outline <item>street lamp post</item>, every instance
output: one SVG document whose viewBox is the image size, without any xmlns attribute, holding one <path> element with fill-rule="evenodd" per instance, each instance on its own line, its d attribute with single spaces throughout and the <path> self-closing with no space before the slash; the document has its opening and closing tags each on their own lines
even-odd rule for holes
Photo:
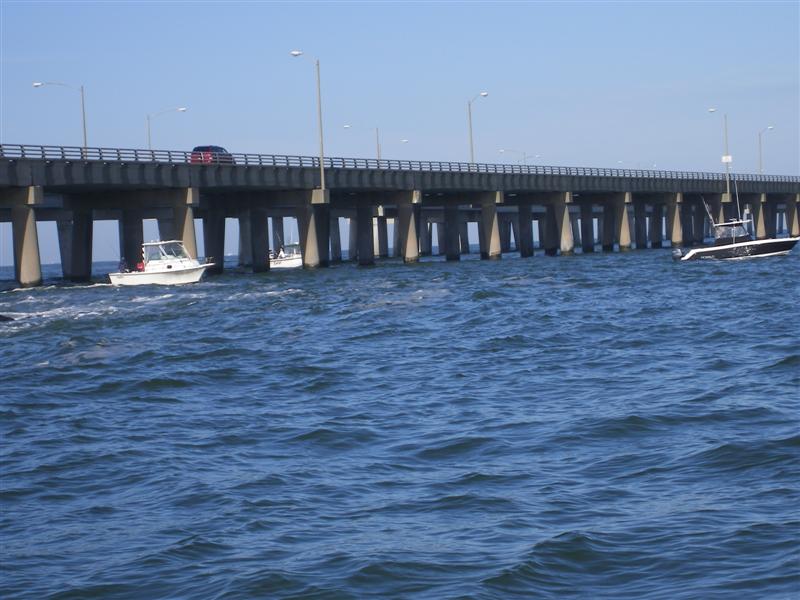
<svg viewBox="0 0 800 600">
<path fill-rule="evenodd" d="M 60 82 L 34 82 L 32 87 L 37 88 L 49 85 L 52 85 L 64 87 L 80 92 L 82 122 L 83 138 L 83 146 L 84 150 L 88 147 L 86 118 L 84 85 L 82 84 L 78 87 Z"/>
<path fill-rule="evenodd" d="M 152 150 L 151 137 L 151 120 L 161 115 L 172 112 L 186 112 L 187 108 L 185 107 L 178 107 L 176 108 L 172 108 L 161 111 L 152 115 L 146 115 L 147 135 L 148 150 Z"/>
<path fill-rule="evenodd" d="M 376 148 L 377 158 L 380 161 L 382 157 L 381 154 L 381 148 L 379 128 L 375 127 Z M 345 129 L 352 129 L 352 125 L 347 124 L 342 127 Z"/>
<path fill-rule="evenodd" d="M 322 112 L 321 87 L 320 78 L 320 63 L 319 59 L 314 59 L 315 63 L 316 77 L 317 105 L 319 136 L 320 188 L 325 191 L 324 153 L 323 131 Z M 299 50 L 291 50 L 290 55 L 294 57 L 298 57 L 303 56 L 303 52 Z"/>
<path fill-rule="evenodd" d="M 771 125 L 759 131 L 758 136 L 758 166 L 759 174 L 763 174 L 763 166 L 762 143 L 762 135 L 766 132 L 775 128 Z"/>
<path fill-rule="evenodd" d="M 728 142 L 728 126 L 727 113 L 723 114 L 724 120 L 724 154 L 721 161 L 725 164 L 726 172 L 726 193 L 730 199 L 730 164 L 732 161 L 732 157 L 729 153 Z M 713 107 L 708 109 L 709 114 L 717 111 L 717 109 Z"/>
<path fill-rule="evenodd" d="M 484 98 L 488 96 L 488 92 L 484 91 L 478 94 L 467 102 L 468 114 L 469 142 L 470 148 L 470 163 L 475 163 L 474 156 L 473 134 L 472 121 L 472 112 L 471 107 L 473 102 L 477 99 L 482 97 Z"/>
</svg>

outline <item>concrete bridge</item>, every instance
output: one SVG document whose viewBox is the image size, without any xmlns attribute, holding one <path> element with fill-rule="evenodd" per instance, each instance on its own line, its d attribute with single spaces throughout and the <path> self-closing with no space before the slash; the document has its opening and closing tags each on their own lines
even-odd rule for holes
<svg viewBox="0 0 800 600">
<path fill-rule="evenodd" d="M 93 220 L 118 220 L 121 256 L 129 264 L 140 262 L 144 219 L 157 219 L 161 239 L 182 239 L 190 253 L 196 256 L 195 219 L 202 219 L 206 256 L 223 257 L 226 217 L 239 219 L 240 262 L 257 271 L 268 271 L 269 219 L 275 248 L 284 244 L 284 217 L 297 218 L 305 267 L 322 267 L 342 259 L 339 219 L 349 219 L 348 256 L 364 266 L 389 255 L 388 222 L 394 222 L 393 254 L 410 263 L 431 252 L 432 227 L 436 224 L 439 250 L 451 261 L 470 251 L 468 223 L 476 222 L 481 258 L 494 259 L 511 250 L 512 231 L 515 248 L 523 258 L 534 256 L 534 223 L 542 249 L 546 255 L 618 250 L 660 248 L 665 241 L 675 246 L 700 244 L 709 229 L 703 198 L 718 221 L 736 215 L 736 199 L 752 215 L 754 234 L 759 238 L 774 236 L 784 225 L 790 235 L 800 235 L 797 209 L 800 202 L 800 176 L 737 174 L 732 182 L 719 173 L 334 158 L 324 159 L 326 189 L 320 189 L 320 160 L 311 157 L 243 154 L 214 158 L 212 163 L 196 163 L 190 152 L 16 145 L 0 145 L 0 222 L 12 222 L 16 280 L 23 286 L 39 285 L 41 277 L 36 221 L 56 221 L 64 277 L 76 281 L 90 279 Z"/>
</svg>

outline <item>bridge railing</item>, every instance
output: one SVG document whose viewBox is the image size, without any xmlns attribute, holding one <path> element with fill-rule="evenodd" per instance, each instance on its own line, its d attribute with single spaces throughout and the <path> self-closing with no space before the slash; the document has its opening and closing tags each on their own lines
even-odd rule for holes
<svg viewBox="0 0 800 600">
<path fill-rule="evenodd" d="M 254 166 L 319 168 L 319 158 L 306 156 L 253 154 L 247 153 L 220 154 L 170 150 L 155 150 L 61 146 L 50 146 L 11 144 L 0 144 L 0 158 L 13 159 L 19 158 L 49 160 L 121 162 L 182 164 L 217 164 L 223 166 Z M 472 163 L 454 162 L 397 160 L 333 157 L 325 157 L 325 168 L 437 172 L 536 175 L 547 175 L 698 180 L 725 180 L 725 173 L 581 167 Z M 735 178 L 740 181 L 787 182 L 800 183 L 800 176 L 745 174 L 736 173 Z"/>
</svg>

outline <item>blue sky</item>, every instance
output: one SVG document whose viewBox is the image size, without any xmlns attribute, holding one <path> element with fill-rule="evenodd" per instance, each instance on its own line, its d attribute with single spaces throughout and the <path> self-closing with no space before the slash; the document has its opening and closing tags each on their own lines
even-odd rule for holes
<svg viewBox="0 0 800 600">
<path fill-rule="evenodd" d="M 756 172 L 758 131 L 771 124 L 776 128 L 764 135 L 765 173 L 800 174 L 800 3 L 796 2 L 230 2 L 44 2 L 3 0 L 0 48 L 0 140 L 5 143 L 78 145 L 82 142 L 78 93 L 57 87 L 33 89 L 32 81 L 57 81 L 86 86 L 89 146 L 146 147 L 145 114 L 184 105 L 188 112 L 163 114 L 153 122 L 153 146 L 168 149 L 188 149 L 199 144 L 218 144 L 237 152 L 316 154 L 316 124 L 313 64 L 287 54 L 296 48 L 320 59 L 327 155 L 375 156 L 374 127 L 380 126 L 384 158 L 468 160 L 466 101 L 484 89 L 490 94 L 473 105 L 476 161 L 518 162 L 520 154 L 498 152 L 501 147 L 541 155 L 534 162 L 543 164 L 720 171 L 723 136 L 721 112 L 728 112 L 734 171 Z M 4 229 L 0 245 L 11 244 Z"/>
</svg>

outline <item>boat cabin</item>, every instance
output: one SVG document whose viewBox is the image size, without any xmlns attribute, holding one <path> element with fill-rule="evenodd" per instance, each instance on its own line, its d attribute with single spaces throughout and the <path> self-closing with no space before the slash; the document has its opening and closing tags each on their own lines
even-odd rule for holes
<svg viewBox="0 0 800 600">
<path fill-rule="evenodd" d="M 144 263 L 146 264 L 152 261 L 183 259 L 191 259 L 181 241 L 167 241 L 165 242 L 152 242 L 143 244 L 143 253 Z"/>
<path fill-rule="evenodd" d="M 724 223 L 714 224 L 714 233 L 715 241 L 714 245 L 726 245 L 744 242 L 752 241 L 752 237 L 745 228 L 745 224 L 750 221 L 740 221 L 731 221 Z"/>
</svg>

